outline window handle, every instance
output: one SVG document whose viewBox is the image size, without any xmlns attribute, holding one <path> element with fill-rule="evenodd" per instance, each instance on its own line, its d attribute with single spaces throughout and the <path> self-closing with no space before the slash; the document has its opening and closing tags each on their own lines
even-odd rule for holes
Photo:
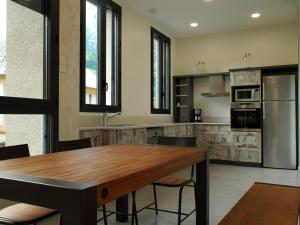
<svg viewBox="0 0 300 225">
<path fill-rule="evenodd" d="M 107 81 L 105 84 L 105 90 L 108 91 L 109 87 Z"/>
</svg>

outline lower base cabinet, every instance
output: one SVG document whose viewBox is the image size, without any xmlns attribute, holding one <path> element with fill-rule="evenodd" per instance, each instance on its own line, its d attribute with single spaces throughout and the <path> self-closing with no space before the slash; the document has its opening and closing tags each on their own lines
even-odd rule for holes
<svg viewBox="0 0 300 225">
<path fill-rule="evenodd" d="M 219 161 L 223 161 L 228 163 L 232 163 L 236 162 L 241 164 L 254 163 L 258 165 L 262 163 L 261 132 L 235 132 L 231 131 L 230 125 L 214 125 L 196 124 L 194 125 L 186 125 L 166 126 L 162 127 L 162 132 L 163 136 L 182 137 L 188 137 L 195 136 L 197 139 L 197 146 L 204 146 L 209 148 L 209 156 L 211 160 Z M 82 131 L 80 133 L 80 138 L 90 138 L 94 146 L 98 146 L 118 143 L 121 144 L 147 144 L 147 140 L 149 129 L 145 128 L 136 128 L 132 129 L 105 129 Z"/>
</svg>

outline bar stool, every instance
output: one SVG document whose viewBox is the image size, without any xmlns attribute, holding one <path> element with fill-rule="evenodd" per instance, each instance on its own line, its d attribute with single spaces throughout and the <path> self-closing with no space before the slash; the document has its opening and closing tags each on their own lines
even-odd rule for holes
<svg viewBox="0 0 300 225">
<path fill-rule="evenodd" d="M 91 148 L 92 146 L 90 139 L 91 138 L 84 138 L 86 139 L 81 139 L 66 141 L 58 141 L 57 144 L 57 151 L 62 152 L 62 151 L 66 151 L 77 150 L 87 148 Z M 99 210 L 103 212 L 103 217 L 96 221 L 99 222 L 103 220 L 105 225 L 107 225 L 107 218 L 112 215 L 118 212 L 111 211 L 107 211 L 106 206 L 107 205 L 103 205 L 101 210 Z M 138 222 L 136 213 L 135 196 L 135 192 L 132 192 L 132 197 L 133 201 L 132 208 L 132 225 L 135 223 L 137 225 L 138 225 Z"/>
<path fill-rule="evenodd" d="M 193 187 L 194 191 L 195 199 L 196 202 L 196 182 L 194 179 L 194 165 L 191 168 L 191 173 L 189 178 L 182 178 L 170 176 L 165 177 L 156 181 L 152 183 L 153 189 L 154 198 L 154 202 L 137 211 L 140 212 L 145 209 L 149 209 L 154 210 L 157 215 L 159 211 L 168 213 L 177 214 L 178 216 L 177 221 L 178 225 L 179 225 L 193 213 L 195 209 L 188 213 L 182 213 L 182 194 L 184 187 L 189 186 Z M 158 208 L 158 204 L 157 193 L 156 187 L 160 187 L 179 188 L 179 195 L 178 210 L 177 212 Z M 196 137 L 158 137 L 157 143 L 160 145 L 177 146 L 192 147 L 196 147 Z M 150 207 L 154 205 L 154 208 Z"/>
<path fill-rule="evenodd" d="M 39 222 L 59 213 L 59 212 L 55 210 L 37 206 L 32 205 L 23 203 L 18 203 L 7 207 L 0 210 L 0 224 L 11 225 L 35 225 Z M 27 144 L 24 145 L 21 145 L 5 147 L 0 148 L 0 160 L 5 160 L 26 157 L 30 157 L 29 149 Z M 61 220 L 60 223 L 61 225 Z"/>
</svg>

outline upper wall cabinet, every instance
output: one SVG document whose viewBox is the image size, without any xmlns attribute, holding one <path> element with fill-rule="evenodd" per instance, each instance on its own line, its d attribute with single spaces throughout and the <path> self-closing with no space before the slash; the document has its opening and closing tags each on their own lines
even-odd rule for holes
<svg viewBox="0 0 300 225">
<path fill-rule="evenodd" d="M 230 74 L 230 78 L 231 86 L 243 86 L 260 85 L 261 83 L 261 71 L 259 70 L 246 70 L 244 71 L 239 71 L 231 72 Z"/>
</svg>

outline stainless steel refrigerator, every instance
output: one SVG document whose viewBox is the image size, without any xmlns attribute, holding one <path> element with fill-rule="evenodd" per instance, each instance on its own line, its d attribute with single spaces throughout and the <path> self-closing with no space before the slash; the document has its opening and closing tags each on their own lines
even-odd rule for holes
<svg viewBox="0 0 300 225">
<path fill-rule="evenodd" d="M 276 75 L 272 76 L 264 76 L 263 79 L 263 152 L 263 163 L 264 167 L 288 169 L 296 169 L 297 157 L 296 150 L 297 152 L 296 139 L 296 83 L 294 75 Z"/>
</svg>

